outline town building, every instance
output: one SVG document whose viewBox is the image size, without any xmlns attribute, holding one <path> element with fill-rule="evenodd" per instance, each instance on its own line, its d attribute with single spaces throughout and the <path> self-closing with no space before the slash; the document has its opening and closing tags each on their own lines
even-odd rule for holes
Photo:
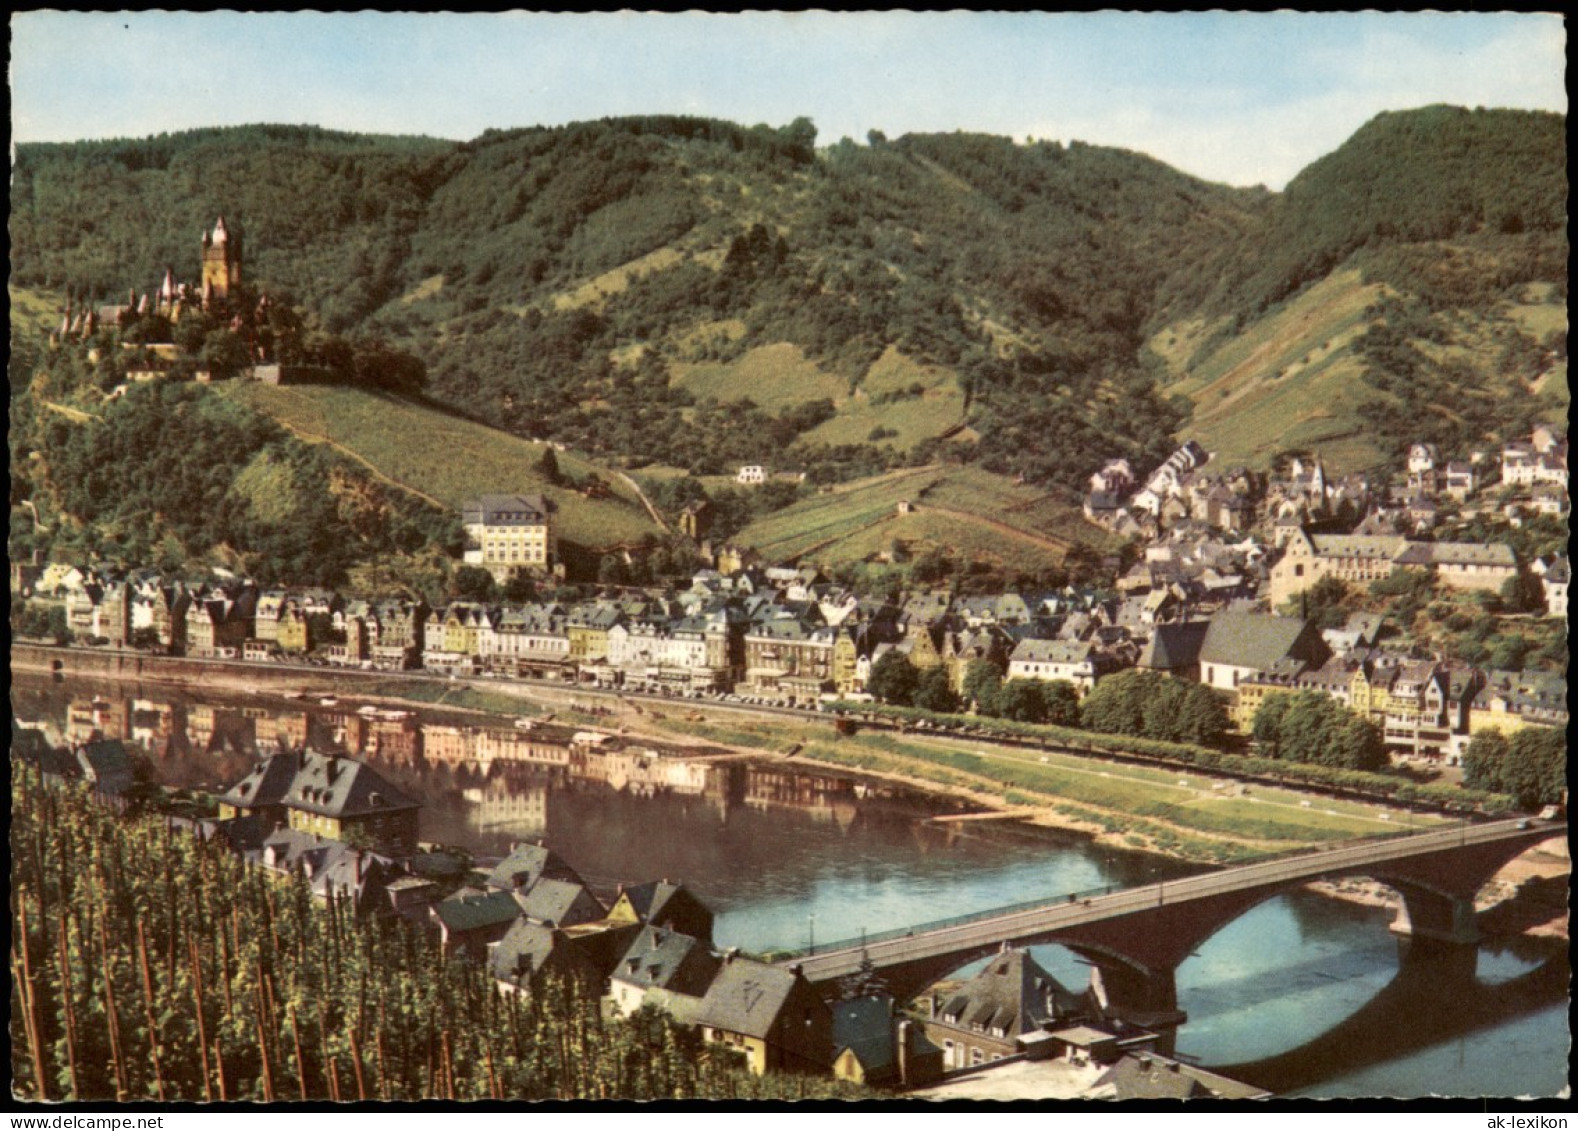
<svg viewBox="0 0 1578 1131">
<path fill-rule="evenodd" d="M 406 797 L 367 764 L 344 756 L 303 750 L 278 752 L 261 760 L 253 770 L 217 797 L 220 819 L 254 814 L 269 825 L 284 825 L 301 832 L 398 853 L 414 853 L 418 837 L 419 803 Z"/>
<path fill-rule="evenodd" d="M 500 585 L 518 574 L 540 574 L 550 572 L 559 560 L 552 503 L 542 495 L 484 495 L 463 507 L 462 520 L 467 541 L 463 559 L 466 564 L 486 569 Z"/>
<path fill-rule="evenodd" d="M 705 1040 L 716 1042 L 743 1053 L 747 1068 L 759 1075 L 769 1071 L 826 1073 L 833 1059 L 832 1012 L 798 967 L 785 968 L 745 958 L 726 951 L 721 965 L 696 1011 L 695 1020 Z"/>
<path fill-rule="evenodd" d="M 982 971 L 954 989 L 933 992 L 925 1001 L 928 1014 L 923 1021 L 925 1037 L 943 1050 L 944 1069 L 951 1070 L 979 1066 L 1023 1052 L 1022 1039 L 1089 1014 L 1089 1006 L 1084 997 L 1067 990 L 1023 948 L 1006 948 L 991 959 Z"/>
</svg>

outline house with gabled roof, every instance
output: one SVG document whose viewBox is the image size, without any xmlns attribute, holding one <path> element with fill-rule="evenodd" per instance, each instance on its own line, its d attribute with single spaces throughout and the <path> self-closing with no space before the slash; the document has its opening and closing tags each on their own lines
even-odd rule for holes
<svg viewBox="0 0 1578 1131">
<path fill-rule="evenodd" d="M 263 759 L 244 777 L 218 796 L 221 818 L 254 812 L 274 823 L 282 823 L 300 831 L 337 840 L 356 841 L 394 854 L 408 854 L 416 849 L 420 804 L 410 799 L 365 763 L 340 755 L 303 750 L 278 752 Z"/>
<path fill-rule="evenodd" d="M 896 1014 L 891 996 L 873 995 L 842 1000 L 832 1005 L 834 1020 L 834 1048 L 833 1075 L 837 1078 L 874 1088 L 893 1089 L 924 1086 L 941 1079 L 943 1072 L 943 1050 L 928 1039 L 919 1021 Z"/>
<path fill-rule="evenodd" d="M 527 918 L 551 927 L 569 927 L 604 919 L 608 912 L 584 885 L 578 882 L 549 878 L 539 878 L 527 890 L 514 892 L 514 897 L 522 912 Z"/>
<path fill-rule="evenodd" d="M 640 927 L 634 940 L 610 973 L 608 999 L 613 1008 L 626 1016 L 647 1004 L 659 1005 L 682 1021 L 694 1017 L 722 962 L 705 941 L 679 931 L 649 924 Z"/>
<path fill-rule="evenodd" d="M 748 1069 L 759 1075 L 769 1071 L 827 1073 L 833 1059 L 832 1013 L 798 966 L 785 968 L 759 962 L 728 952 L 694 1016 L 704 1039 L 731 1047 L 743 1054 Z"/>
<path fill-rule="evenodd" d="M 430 906 L 429 915 L 439 929 L 443 950 L 446 955 L 462 953 L 479 960 L 486 956 L 488 945 L 501 939 L 522 913 L 514 893 L 494 891 L 481 894 L 459 893 Z"/>
<path fill-rule="evenodd" d="M 1296 671 L 1324 664 L 1330 652 L 1313 623 L 1300 619 L 1259 613 L 1223 611 L 1211 618 L 1200 649 L 1201 682 L 1220 690 L 1234 692 L 1243 681 L 1275 669 Z"/>
<path fill-rule="evenodd" d="M 1066 989 L 1023 948 L 1003 948 L 978 974 L 955 988 L 932 994 L 926 1003 L 929 1013 L 924 1023 L 926 1036 L 943 1049 L 945 1070 L 974 1067 L 1017 1054 L 1022 1038 L 1088 1015 L 1091 1007 L 1084 996 Z"/>
<path fill-rule="evenodd" d="M 606 916 L 612 921 L 630 922 L 676 930 L 699 939 L 705 944 L 712 945 L 713 912 L 683 886 L 663 880 L 623 886 Z"/>
<path fill-rule="evenodd" d="M 542 844 L 521 843 L 514 845 L 509 855 L 491 869 L 487 877 L 488 886 L 502 891 L 513 892 L 529 890 L 539 879 L 550 878 L 580 884 L 582 880 L 572 867 L 559 856 Z"/>
<path fill-rule="evenodd" d="M 589 990 L 600 988 L 606 975 L 588 949 L 568 932 L 525 919 L 517 919 L 497 941 L 489 945 L 487 959 L 490 970 L 502 990 L 515 992 L 545 978 L 577 982 Z"/>
</svg>

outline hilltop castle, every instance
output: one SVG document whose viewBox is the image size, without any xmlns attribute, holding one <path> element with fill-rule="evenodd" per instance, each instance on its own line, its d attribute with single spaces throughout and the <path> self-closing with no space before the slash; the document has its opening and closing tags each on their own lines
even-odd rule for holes
<svg viewBox="0 0 1578 1131">
<path fill-rule="evenodd" d="M 70 337 L 89 337 L 101 326 L 120 325 L 151 314 L 164 317 L 173 323 L 179 321 L 182 311 L 197 302 L 205 313 L 221 314 L 228 310 L 242 282 L 242 240 L 240 231 L 231 230 L 221 215 L 212 230 L 205 230 L 201 237 L 201 281 L 199 290 L 175 278 L 173 268 L 167 267 L 161 282 L 153 292 L 130 292 L 126 303 L 74 309 L 69 302 L 58 332 L 60 341 Z"/>
</svg>

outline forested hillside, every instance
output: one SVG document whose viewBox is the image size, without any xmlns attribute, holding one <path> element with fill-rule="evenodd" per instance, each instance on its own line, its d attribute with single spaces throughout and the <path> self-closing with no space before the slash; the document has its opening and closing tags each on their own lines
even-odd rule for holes
<svg viewBox="0 0 1578 1131">
<path fill-rule="evenodd" d="M 1376 117 L 1339 149 L 1300 172 L 1254 226 L 1214 250 L 1195 271 L 1173 276 L 1153 326 L 1152 347 L 1167 360 L 1173 390 L 1194 404 L 1193 433 L 1228 458 L 1264 463 L 1281 450 L 1322 450 L 1337 470 L 1396 469 L 1408 444 L 1424 440 L 1455 456 L 1521 434 L 1534 419 L 1562 419 L 1566 415 L 1567 185 L 1564 121 L 1552 114 L 1439 106 Z"/>
<path fill-rule="evenodd" d="M 1182 436 L 1198 436 L 1226 458 L 1264 464 L 1288 448 L 1330 447 L 1339 466 L 1385 469 L 1414 438 L 1456 447 L 1503 434 L 1565 409 L 1565 124 L 1553 114 L 1433 108 L 1380 116 L 1277 193 L 1206 184 L 1142 155 L 1098 146 L 954 134 L 846 139 L 820 149 L 810 121 L 774 128 L 677 117 L 646 117 L 486 133 L 470 142 L 355 136 L 305 127 L 246 127 L 125 141 L 18 147 L 12 191 L 12 283 L 36 297 L 107 302 L 153 287 L 167 265 L 194 280 L 200 233 L 220 214 L 245 233 L 246 279 L 300 313 L 308 355 L 414 359 L 427 399 L 528 439 L 551 439 L 618 467 L 658 465 L 718 476 L 747 461 L 806 471 L 812 482 L 842 481 L 897 466 L 969 462 L 1073 498 L 1092 470 L 1113 455 L 1151 466 Z M 44 351 L 36 332 L 13 327 L 13 395 Z M 68 407 L 90 412 L 117 374 L 99 373 Z"/>
</svg>

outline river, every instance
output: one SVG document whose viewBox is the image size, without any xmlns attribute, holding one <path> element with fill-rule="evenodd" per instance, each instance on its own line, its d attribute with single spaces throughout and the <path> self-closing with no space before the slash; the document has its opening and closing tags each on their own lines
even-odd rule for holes
<svg viewBox="0 0 1578 1131">
<path fill-rule="evenodd" d="M 660 878 L 683 881 L 716 911 L 716 941 L 750 950 L 807 946 L 1071 891 L 1136 884 L 1193 872 L 1190 865 L 1093 845 L 1084 837 L 1002 821 L 939 821 L 963 811 L 949 799 L 787 766 L 647 757 L 633 741 L 559 758 L 542 730 L 533 733 L 535 763 L 510 760 L 526 737 L 479 718 L 418 709 L 409 718 L 374 720 L 357 715 L 354 704 L 307 705 L 260 697 L 203 696 L 162 686 L 72 682 L 22 676 L 12 684 L 12 710 L 25 725 L 40 725 L 56 743 L 102 734 L 141 743 L 166 785 L 217 786 L 235 779 L 278 736 L 346 744 L 424 804 L 422 838 L 464 847 L 479 858 L 502 855 L 517 840 L 542 838 L 606 894 L 621 882 Z M 1315 1097 L 1557 1095 L 1568 1085 L 1568 964 L 1564 942 L 1518 937 L 1442 953 L 1399 941 L 1387 931 L 1392 913 L 1300 891 L 1261 904 L 1213 936 L 1176 971 L 1179 1005 L 1190 1017 L 1176 1039 L 1179 1055 L 1286 1094 Z M 1089 971 L 1060 947 L 1037 947 L 1037 958 L 1066 985 L 1083 986 Z"/>
</svg>

